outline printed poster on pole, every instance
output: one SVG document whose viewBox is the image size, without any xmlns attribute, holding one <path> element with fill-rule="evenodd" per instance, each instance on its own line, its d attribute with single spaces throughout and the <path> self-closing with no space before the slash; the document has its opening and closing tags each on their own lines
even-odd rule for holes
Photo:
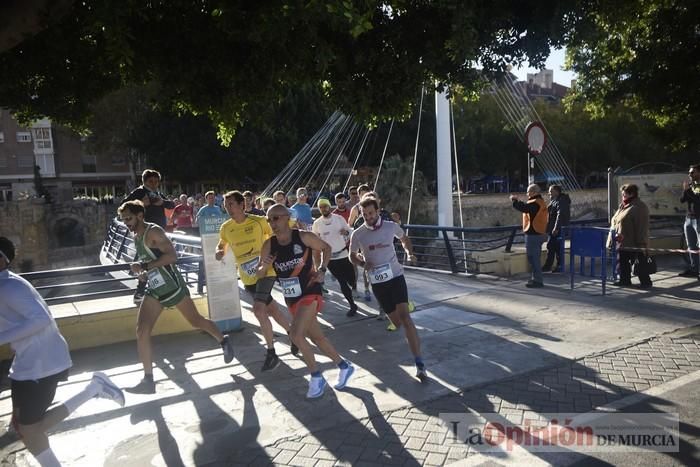
<svg viewBox="0 0 700 467">
<path fill-rule="evenodd" d="M 223 212 L 221 216 L 200 217 L 198 223 L 200 232 L 206 277 L 207 297 L 210 317 L 222 331 L 238 330 L 241 326 L 241 308 L 235 258 L 229 248 L 221 261 L 215 260 L 215 253 L 219 238 L 219 231 L 222 224 L 229 218 Z"/>
</svg>

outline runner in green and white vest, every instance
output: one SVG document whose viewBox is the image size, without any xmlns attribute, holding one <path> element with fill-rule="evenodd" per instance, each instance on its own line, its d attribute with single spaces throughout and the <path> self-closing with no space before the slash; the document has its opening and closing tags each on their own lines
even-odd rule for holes
<svg viewBox="0 0 700 467">
<path fill-rule="evenodd" d="M 188 288 L 176 268 L 177 256 L 173 245 L 161 227 L 144 221 L 145 210 L 142 201 L 127 201 L 119 207 L 118 213 L 122 221 L 134 235 L 136 247 L 136 261 L 130 265 L 132 272 L 139 275 L 139 280 L 148 282 L 146 295 L 140 306 L 137 321 L 137 348 L 144 370 L 144 377 L 141 382 L 127 391 L 135 393 L 155 393 L 155 388 L 152 369 L 151 332 L 164 307 L 176 307 L 187 321 L 194 327 L 207 332 L 219 342 L 224 353 L 224 360 L 227 364 L 233 360 L 233 347 L 229 336 L 224 336 L 212 321 L 204 317 L 199 313 L 190 297 Z"/>
</svg>

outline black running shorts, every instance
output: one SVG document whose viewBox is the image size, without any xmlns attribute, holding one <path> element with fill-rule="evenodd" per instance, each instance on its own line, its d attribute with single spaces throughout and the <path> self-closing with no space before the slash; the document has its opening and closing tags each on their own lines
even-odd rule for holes
<svg viewBox="0 0 700 467">
<path fill-rule="evenodd" d="M 244 285 L 245 289 L 253 299 L 255 301 L 259 301 L 265 303 L 265 305 L 269 305 L 274 300 L 271 294 L 276 278 L 274 277 L 262 277 L 255 284 L 249 285 Z"/>
<path fill-rule="evenodd" d="M 31 425 L 39 422 L 43 419 L 46 412 L 53 401 L 58 383 L 68 379 L 69 370 L 37 380 L 11 380 L 11 394 L 13 405 L 14 421 L 22 425 Z"/>
<path fill-rule="evenodd" d="M 407 285 L 406 284 L 405 278 L 403 274 L 383 283 L 372 284 L 372 290 L 383 311 L 387 314 L 394 312 L 397 306 L 402 303 L 408 303 Z"/>
</svg>

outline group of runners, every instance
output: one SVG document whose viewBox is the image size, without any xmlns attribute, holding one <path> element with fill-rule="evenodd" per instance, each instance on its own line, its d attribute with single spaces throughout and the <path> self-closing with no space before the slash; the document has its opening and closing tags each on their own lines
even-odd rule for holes
<svg viewBox="0 0 700 467">
<path fill-rule="evenodd" d="M 285 204 L 277 203 L 269 207 L 263 217 L 247 211 L 245 195 L 237 190 L 224 194 L 224 207 L 230 218 L 221 225 L 219 242 L 214 252 L 202 252 L 222 261 L 227 249 L 231 250 L 236 260 L 237 274 L 253 303 L 253 312 L 265 341 L 266 352 L 261 372 L 273 370 L 281 363 L 275 347 L 272 319 L 288 333 L 291 354 L 301 354 L 310 374 L 308 399 L 323 396 L 326 383 L 317 365 L 312 343 L 338 366 L 339 374 L 335 389 L 343 389 L 355 371 L 351 362 L 343 358 L 324 334 L 317 318 L 323 307 L 323 286 L 327 271 L 335 276 L 349 305 L 348 316 L 356 315 L 358 308 L 353 299 L 353 289 L 356 283 L 355 266 L 362 268 L 380 307 L 395 328 L 403 327 L 416 367 L 416 375 L 422 382 L 427 378 L 420 347 L 420 340 L 408 309 L 408 294 L 402 266 L 398 260 L 394 246 L 394 238 L 400 240 L 409 261 L 414 259 L 411 242 L 398 224 L 382 216 L 377 195 L 367 190 L 362 199 L 348 210 L 350 219 L 360 219 L 352 229 L 343 216 L 332 212 L 330 200 L 320 199 L 318 203 L 321 216 L 299 228 L 295 213 Z M 144 221 L 144 208 L 138 200 L 125 202 L 118 210 L 121 219 L 135 236 L 136 260 L 131 266 L 132 271 L 148 283 L 146 296 L 140 307 L 137 323 L 137 345 L 144 371 L 144 378 L 136 387 L 126 389 L 131 392 L 154 392 L 150 336 L 156 320 L 164 307 L 176 306 L 193 327 L 206 331 L 220 343 L 227 363 L 233 359 L 232 339 L 220 333 L 214 323 L 197 313 L 186 286 L 175 268 L 175 250 L 161 227 Z M 277 282 L 290 315 L 281 310 L 271 294 Z"/>
<path fill-rule="evenodd" d="M 377 196 L 369 192 L 354 206 L 348 207 L 349 220 L 354 218 L 356 228 L 352 229 L 343 215 L 331 212 L 331 200 L 321 199 L 318 203 L 321 215 L 303 230 L 292 219 L 290 208 L 280 203 L 270 205 L 263 217 L 246 211 L 246 199 L 239 190 L 224 194 L 224 207 L 231 218 L 222 224 L 216 252 L 203 252 L 221 260 L 228 248 L 236 258 L 237 273 L 253 303 L 253 312 L 266 342 L 266 354 L 261 371 L 271 371 L 281 363 L 275 349 L 272 319 L 289 334 L 291 354 L 301 354 L 310 374 L 307 398 L 317 398 L 323 396 L 327 383 L 317 364 L 313 345 L 334 362 L 339 370 L 335 389 L 343 389 L 356 371 L 353 363 L 342 357 L 324 333 L 317 318 L 324 305 L 323 284 L 328 270 L 336 277 L 350 306 L 347 315 L 352 317 L 357 311 L 352 290 L 355 286 L 355 266 L 363 269 L 379 306 L 397 329 L 402 327 L 415 362 L 417 378 L 426 382 L 427 376 L 417 332 L 408 310 L 408 294 L 402 266 L 396 255 L 394 240 L 399 239 L 410 262 L 414 259 L 411 243 L 400 226 L 383 215 Z M 110 399 L 123 406 L 125 402 L 123 391 L 102 373 L 95 373 L 87 386 L 73 397 L 49 410 L 59 382 L 66 380 L 71 363 L 68 348 L 45 302 L 30 283 L 8 270 L 15 255 L 14 244 L 0 236 L 0 293 L 4 296 L 0 308 L 0 344 L 11 343 L 15 356 L 9 374 L 12 383 L 13 423 L 28 449 L 42 466 L 60 465 L 49 445 L 47 432 L 82 404 L 95 397 Z M 139 308 L 136 329 L 138 354 L 143 367 L 143 378 L 138 384 L 124 390 L 134 393 L 155 393 L 155 388 L 150 334 L 163 308 L 176 307 L 192 326 L 210 334 L 221 346 L 225 364 L 234 359 L 233 338 L 220 332 L 215 323 L 199 314 L 189 294 L 189 290 L 176 267 L 177 258 L 174 246 L 161 226 L 145 221 L 146 207 L 141 199 L 125 201 L 118 209 L 118 215 L 134 236 L 136 255 L 129 268 L 147 287 Z M 272 295 L 275 283 L 279 283 L 291 320 L 279 307 Z"/>
</svg>

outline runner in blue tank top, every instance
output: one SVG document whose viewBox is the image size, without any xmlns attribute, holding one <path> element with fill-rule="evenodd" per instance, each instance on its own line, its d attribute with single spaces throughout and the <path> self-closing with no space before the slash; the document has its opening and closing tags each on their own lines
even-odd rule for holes
<svg viewBox="0 0 700 467">
<path fill-rule="evenodd" d="M 326 383 L 317 366 L 313 350 L 306 339 L 310 338 L 317 347 L 337 364 L 340 370 L 336 389 L 343 389 L 355 369 L 350 362 L 343 360 L 328 339 L 324 336 L 316 317 L 323 305 L 321 286 L 331 254 L 331 247 L 311 232 L 300 231 L 289 227 L 289 212 L 285 206 L 277 203 L 267 211 L 267 219 L 275 235 L 263 244 L 257 273 L 258 277 L 265 277 L 270 267 L 274 268 L 283 291 L 286 303 L 293 319 L 290 334 L 293 341 L 298 347 L 311 374 L 307 398 L 315 398 L 323 395 Z"/>
</svg>

